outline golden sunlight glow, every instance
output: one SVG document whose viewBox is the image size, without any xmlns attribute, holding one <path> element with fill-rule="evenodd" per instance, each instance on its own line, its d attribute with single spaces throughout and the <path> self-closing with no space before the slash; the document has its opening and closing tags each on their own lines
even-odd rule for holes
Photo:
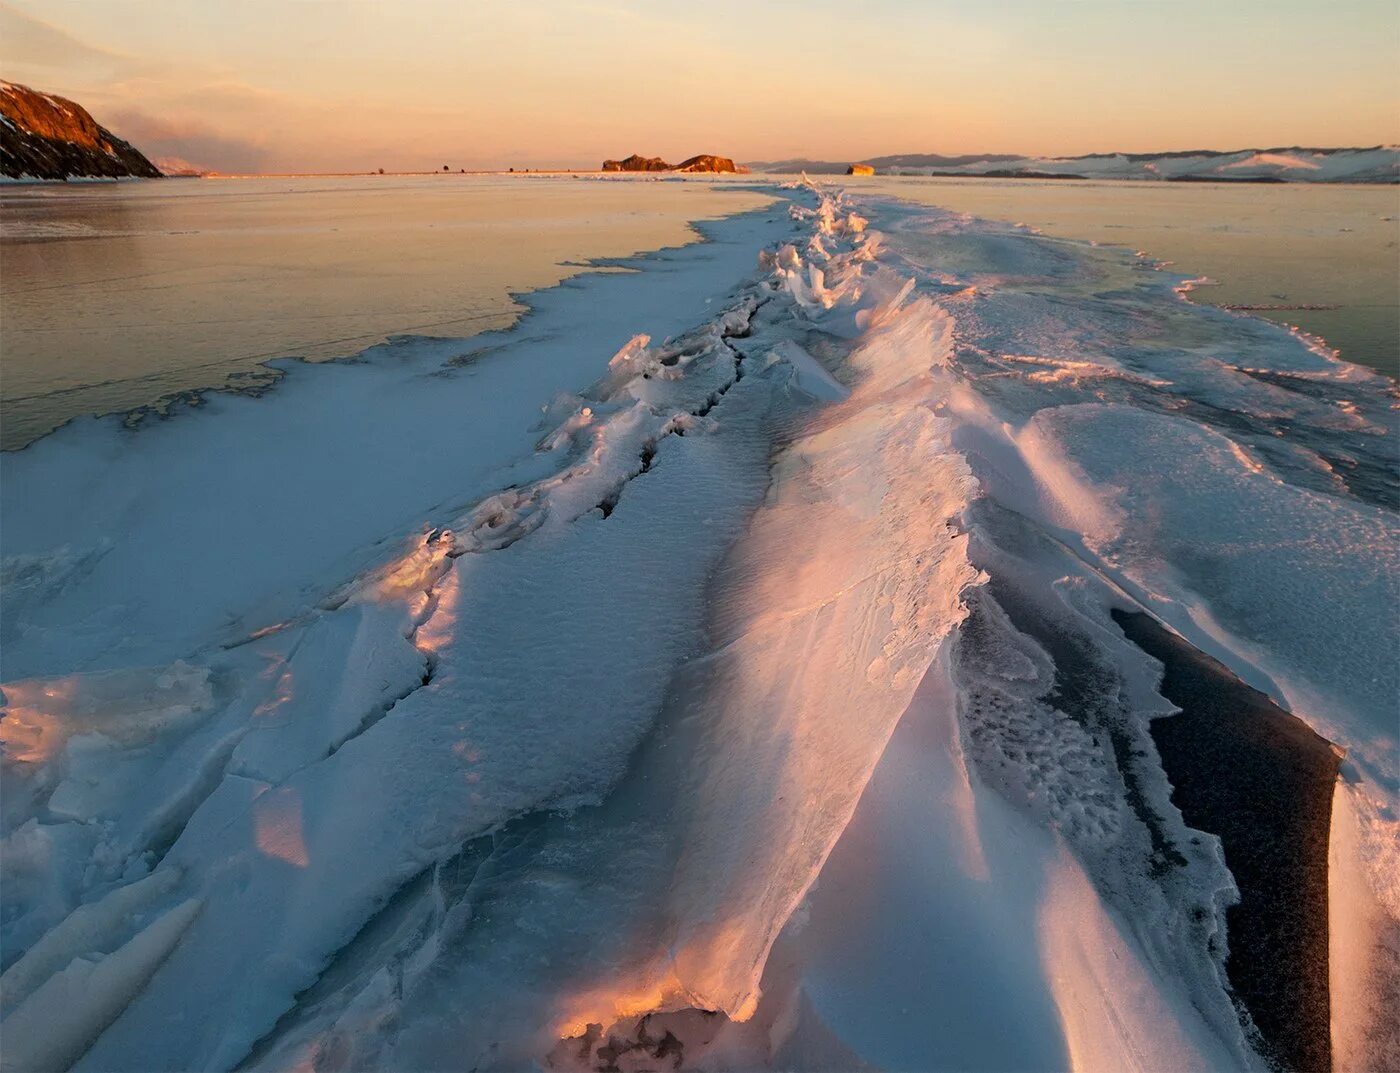
<svg viewBox="0 0 1400 1073">
<path fill-rule="evenodd" d="M 278 677 L 275 688 L 270 696 L 255 708 L 252 714 L 257 718 L 264 718 L 276 712 L 290 702 L 295 697 L 295 681 L 292 669 L 289 665 L 284 668 Z M 273 670 L 275 664 L 267 670 Z"/>
<path fill-rule="evenodd" d="M 394 602 L 413 598 L 427 591 L 443 570 L 447 553 L 452 547 L 451 531 L 444 531 L 432 539 L 426 534 L 403 555 L 380 570 L 376 579 L 364 594 L 377 602 Z"/>
<path fill-rule="evenodd" d="M 6 700 L 4 720 L 0 722 L 0 742 L 4 745 L 6 759 L 29 764 L 43 763 L 61 751 L 71 731 L 63 722 L 59 713 L 67 709 L 76 693 L 77 678 L 23 680 L 5 684 L 3 689 Z"/>
<path fill-rule="evenodd" d="M 556 1026 L 555 1033 L 561 1040 L 583 1035 L 591 1024 L 610 1026 L 625 1019 L 661 1010 L 683 1008 L 691 1005 L 673 970 L 657 968 L 655 980 L 620 983 L 610 987 L 601 987 L 580 993 L 567 1001 L 565 1012 Z"/>
<path fill-rule="evenodd" d="M 253 813 L 256 847 L 266 856 L 303 868 L 310 864 L 304 837 L 301 798 L 295 789 L 283 787 L 268 790 L 253 802 Z"/>
<path fill-rule="evenodd" d="M 446 647 L 453 639 L 458 619 L 458 607 L 461 596 L 461 583 L 458 571 L 449 567 L 433 589 L 433 598 L 436 602 L 429 617 L 418 629 L 414 636 L 414 643 L 419 649 L 432 655 Z"/>
</svg>

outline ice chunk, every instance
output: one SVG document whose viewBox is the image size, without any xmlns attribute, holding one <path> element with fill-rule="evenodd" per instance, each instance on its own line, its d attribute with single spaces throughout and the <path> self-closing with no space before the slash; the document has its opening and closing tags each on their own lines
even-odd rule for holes
<svg viewBox="0 0 1400 1073">
<path fill-rule="evenodd" d="M 179 879 L 179 873 L 172 869 L 165 869 L 127 886 L 116 889 L 96 903 L 79 907 L 35 944 L 0 976 L 0 1014 L 6 1016 L 48 979 L 80 956 L 113 949 L 129 931 L 133 918 L 173 889 Z"/>
<path fill-rule="evenodd" d="M 329 754 L 370 720 L 421 683 L 426 669 L 426 657 L 402 636 L 402 616 L 396 609 L 361 603 L 324 615 L 311 625 L 290 660 L 277 673 L 276 693 L 252 712 L 251 728 L 234 749 L 228 771 L 275 783 L 284 780 L 290 773 Z"/>
<path fill-rule="evenodd" d="M 784 361 L 793 369 L 793 381 L 797 387 L 814 398 L 823 401 L 838 401 L 848 396 L 850 391 L 832 376 L 813 356 L 792 340 L 781 340 L 768 354 L 768 361 Z"/>
<path fill-rule="evenodd" d="M 200 900 L 191 898 L 165 913 L 117 950 L 103 958 L 76 957 L 62 970 L 53 975 L 0 1024 L 5 1040 L 0 1069 L 20 1071 L 64 1069 L 76 1060 L 132 999 L 169 954 L 200 910 Z"/>
</svg>

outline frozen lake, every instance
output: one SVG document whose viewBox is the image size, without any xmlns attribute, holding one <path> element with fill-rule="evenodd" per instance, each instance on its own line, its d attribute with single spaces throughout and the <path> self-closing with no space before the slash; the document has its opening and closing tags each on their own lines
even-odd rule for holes
<svg viewBox="0 0 1400 1073">
<path fill-rule="evenodd" d="M 592 182 L 565 177 L 475 176 L 278 178 L 26 186 L 0 188 L 1 421 L 4 449 L 20 447 L 74 416 L 144 407 L 172 393 L 261 378 L 260 362 L 290 355 L 316 360 L 352 355 L 395 333 L 463 338 L 510 325 L 522 310 L 512 294 L 555 284 L 589 259 L 618 257 L 695 240 L 689 223 L 755 207 L 766 199 L 744 182 Z M 1400 226 L 1400 193 L 1393 187 L 1003 181 L 905 177 L 858 181 L 858 186 L 988 218 L 1027 223 L 1054 235 L 1138 248 L 1219 284 L 1196 289 L 1193 299 L 1214 304 L 1337 308 L 1260 310 L 1262 315 L 1321 335 L 1347 359 L 1396 376 L 1400 331 L 1395 274 Z"/>
<path fill-rule="evenodd" d="M 985 218 L 1023 223 L 1055 236 L 1129 247 L 1171 263 L 1173 270 L 1210 279 L 1190 294 L 1194 301 L 1225 306 L 1249 306 L 1258 315 L 1321 336 L 1346 359 L 1396 377 L 1400 374 L 1400 293 L 1395 276 L 1400 257 L 1400 187 L 1293 183 L 1289 184 L 1158 183 L 1135 181 L 1048 181 L 901 177 L 863 181 L 884 192 Z"/>
<path fill-rule="evenodd" d="M 509 253 L 508 197 L 675 202 L 675 230 L 703 204 L 724 216 L 695 225 L 706 241 L 660 248 L 522 296 L 527 315 L 469 338 L 396 337 L 345 362 L 281 363 L 282 381 L 261 396 L 217 391 L 165 421 L 78 418 L 1 460 L 3 719 L 0 723 L 0 1006 L 9 1068 L 133 1071 L 208 1069 L 966 1069 L 1089 1070 L 1385 1068 L 1397 1045 L 1388 1005 L 1400 917 L 1394 702 L 1400 683 L 1395 383 L 1271 322 L 1181 300 L 1181 277 L 1137 255 L 841 184 L 698 185 L 482 179 L 444 185 L 499 198 L 482 230 Z M 1295 811 L 1241 818 L 1261 781 Z M 1318 758 L 1296 792 L 1269 775 L 1303 753 Z M 1213 722 L 1223 744 L 1202 749 L 1189 728 Z M 1239 709 L 1218 720 L 1205 702 L 1233 696 Z"/>
<path fill-rule="evenodd" d="M 318 359 L 348 356 L 397 333 L 462 338 L 511 324 L 522 310 L 511 294 L 557 284 L 589 259 L 619 257 L 696 240 L 689 223 L 763 204 L 762 195 L 698 183 L 628 183 L 449 175 L 424 177 L 272 178 L 23 186 L 0 188 L 0 289 L 3 447 L 13 449 L 80 414 L 120 411 L 147 405 L 170 393 L 223 385 L 230 375 L 253 374 L 265 359 L 290 356 Z"/>
</svg>

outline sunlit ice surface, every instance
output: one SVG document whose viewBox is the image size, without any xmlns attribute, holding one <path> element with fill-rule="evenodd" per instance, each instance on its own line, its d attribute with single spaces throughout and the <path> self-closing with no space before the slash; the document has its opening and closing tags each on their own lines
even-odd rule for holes
<svg viewBox="0 0 1400 1073">
<path fill-rule="evenodd" d="M 1243 306 L 1261 316 L 1322 336 L 1347 359 L 1400 379 L 1400 299 L 1394 285 L 1394 265 L 1400 237 L 1400 209 L 1393 187 L 1312 184 L 1240 185 L 1140 182 L 952 179 L 903 176 L 862 180 L 860 187 L 976 216 L 1035 227 L 1050 235 L 1136 249 L 1199 278 L 1192 291 L 1192 300 L 1223 306 Z"/>
<path fill-rule="evenodd" d="M 7 1043 L 37 1068 L 791 1068 L 1264 1069 L 1270 1054 L 1328 1052 L 1365 1066 L 1394 1044 L 1382 1003 L 1395 917 L 1395 645 L 1395 399 L 1391 383 L 1272 323 L 1183 302 L 1179 276 L 1129 254 L 877 196 L 795 184 L 768 207 L 703 226 L 707 240 L 534 294 L 518 328 L 474 339 L 373 348 L 358 363 L 299 367 L 263 398 L 229 396 L 131 431 L 116 421 L 78 423 L 5 459 L 6 569 L 5 975 L 0 980 Z M 1343 927 L 1311 951 L 1333 976 L 1329 1002 L 1276 1035 L 1267 993 L 1241 1012 L 1230 978 L 1231 847 L 1184 822 L 1149 728 L 1170 713 L 1158 663 L 1125 638 L 1110 611 L 1146 612 L 1346 750 L 1327 875 L 1283 876 L 1276 898 L 1321 877 Z"/>
</svg>

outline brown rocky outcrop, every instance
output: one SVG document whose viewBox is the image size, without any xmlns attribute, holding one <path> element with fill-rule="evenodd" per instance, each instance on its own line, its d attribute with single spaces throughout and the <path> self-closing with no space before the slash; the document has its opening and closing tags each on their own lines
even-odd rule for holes
<svg viewBox="0 0 1400 1073">
<path fill-rule="evenodd" d="M 72 177 L 161 177 L 161 172 L 134 147 L 98 124 L 86 110 L 71 100 L 38 92 L 22 85 L 0 80 L 0 174 L 13 178 L 66 179 Z"/>
<path fill-rule="evenodd" d="M 733 173 L 737 171 L 736 167 L 732 159 L 706 154 L 701 154 L 687 159 L 677 166 L 675 170 L 685 172 Z"/>
<path fill-rule="evenodd" d="M 648 172 L 671 171 L 693 173 L 701 172 L 716 173 L 736 173 L 745 170 L 737 167 L 732 159 L 706 154 L 701 154 L 687 159 L 676 165 L 672 165 L 660 158 L 649 158 L 634 154 L 622 160 L 605 160 L 602 165 L 602 170 L 606 172 Z"/>
<path fill-rule="evenodd" d="M 607 160 L 603 162 L 602 170 L 606 172 L 615 172 L 619 171 L 638 172 L 666 171 L 672 170 L 672 166 L 660 158 L 647 158 L 635 153 L 622 160 Z"/>
</svg>

